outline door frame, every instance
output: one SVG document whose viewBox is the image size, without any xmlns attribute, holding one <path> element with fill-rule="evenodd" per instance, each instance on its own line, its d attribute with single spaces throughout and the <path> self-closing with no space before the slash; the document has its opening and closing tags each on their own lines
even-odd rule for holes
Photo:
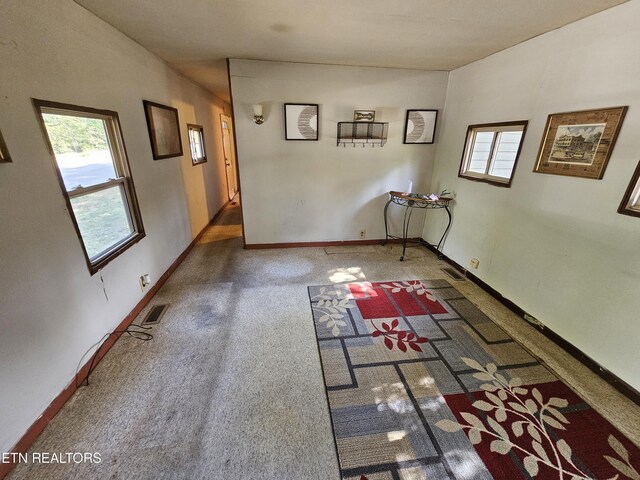
<svg viewBox="0 0 640 480">
<path fill-rule="evenodd" d="M 237 163 L 235 152 L 235 142 L 233 124 L 233 118 L 222 113 L 220 115 L 220 122 L 223 154 L 225 165 L 225 174 L 227 186 L 227 196 L 229 201 L 236 196 L 239 191 L 239 179 Z M 228 151 L 225 150 L 224 139 L 224 131 L 223 122 L 227 122 L 227 128 L 226 130 L 229 136 L 229 147 Z M 233 196 L 230 195 L 231 189 L 230 180 L 233 179 L 234 192 Z"/>
</svg>

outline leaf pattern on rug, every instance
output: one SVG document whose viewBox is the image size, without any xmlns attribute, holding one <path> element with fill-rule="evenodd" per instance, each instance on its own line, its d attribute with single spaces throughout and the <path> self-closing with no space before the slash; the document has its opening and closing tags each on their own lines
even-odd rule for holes
<svg viewBox="0 0 640 480">
<path fill-rule="evenodd" d="M 381 336 L 385 337 L 383 343 L 389 350 L 393 350 L 395 341 L 395 345 L 403 352 L 407 352 L 407 346 L 413 350 L 419 352 L 424 352 L 418 344 L 426 343 L 428 339 L 417 335 L 413 332 L 406 330 L 397 330 L 399 323 L 399 319 L 394 319 L 390 325 L 385 322 L 382 322 L 382 331 L 378 328 L 373 320 L 370 321 L 375 330 L 372 333 L 372 337 L 376 338 Z"/>
<path fill-rule="evenodd" d="M 524 462 L 525 469 L 532 478 L 539 474 L 539 466 L 544 465 L 558 471 L 558 479 L 594 480 L 574 463 L 572 449 L 565 440 L 561 439 L 549 431 L 548 427 L 558 430 L 565 430 L 570 421 L 558 410 L 567 406 L 569 401 L 556 397 L 552 397 L 545 401 L 539 390 L 535 387 L 530 390 L 522 387 L 522 382 L 517 376 L 508 380 L 498 372 L 495 363 L 488 363 L 484 367 L 475 360 L 463 357 L 465 364 L 477 372 L 472 377 L 484 382 L 481 386 L 487 400 L 477 400 L 471 405 L 481 412 L 494 413 L 495 419 L 488 415 L 483 415 L 486 419 L 486 424 L 477 416 L 469 412 L 459 413 L 467 423 L 461 423 L 446 419 L 437 422 L 436 426 L 442 430 L 451 433 L 465 429 L 471 444 L 476 445 L 483 441 L 483 436 L 491 438 L 490 451 L 504 456 L 513 450 L 518 450 L 525 455 Z M 617 457 L 603 456 L 618 472 L 634 480 L 640 480 L 640 475 L 630 462 L 629 453 L 619 440 L 611 434 L 608 439 L 609 444 Z M 526 448 L 513 442 L 508 429 L 516 437 L 524 439 L 525 432 L 532 444 Z M 514 415 L 520 419 L 503 426 L 507 419 L 507 413 Z M 530 392 L 533 398 L 523 398 Z M 620 475 L 616 475 L 608 480 L 616 480 Z"/>
<path fill-rule="evenodd" d="M 386 284 L 381 284 L 380 286 L 387 289 L 390 289 L 392 293 L 399 293 L 402 289 L 408 293 L 414 292 L 418 295 L 423 295 L 429 300 L 433 302 L 437 301 L 435 295 L 429 290 L 424 285 L 421 281 L 418 280 L 414 281 L 410 281 L 394 282 L 390 285 Z"/>
<path fill-rule="evenodd" d="M 319 294 L 311 298 L 312 304 L 312 309 L 322 313 L 318 321 L 325 324 L 326 328 L 331 330 L 332 335 L 336 337 L 340 335 L 341 329 L 347 325 L 345 320 L 347 309 L 356 308 L 355 304 L 350 303 L 353 298 L 352 294 L 343 295 L 339 290 L 328 290 L 325 286 L 319 290 Z"/>
</svg>

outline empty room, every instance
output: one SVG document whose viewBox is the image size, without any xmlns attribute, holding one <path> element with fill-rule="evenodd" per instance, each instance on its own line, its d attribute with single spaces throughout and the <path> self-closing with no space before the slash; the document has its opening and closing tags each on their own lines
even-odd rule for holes
<svg viewBox="0 0 640 480">
<path fill-rule="evenodd" d="M 93 479 L 321 480 L 640 479 L 640 0 L 432 0 L 342 1 L 0 0 L 0 477 L 12 480 Z"/>
</svg>

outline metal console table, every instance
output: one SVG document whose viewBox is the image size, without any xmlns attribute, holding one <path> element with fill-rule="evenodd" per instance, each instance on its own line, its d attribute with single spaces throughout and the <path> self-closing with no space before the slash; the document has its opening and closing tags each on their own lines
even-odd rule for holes
<svg viewBox="0 0 640 480">
<path fill-rule="evenodd" d="M 384 208 L 385 238 L 383 245 L 390 239 L 397 239 L 402 240 L 403 250 L 399 261 L 403 261 L 408 243 L 423 245 L 426 242 L 408 240 L 408 231 L 412 213 L 414 208 L 425 209 L 444 209 L 448 217 L 448 223 L 437 245 L 430 245 L 435 247 L 439 253 L 445 238 L 451 226 L 452 220 L 452 216 L 448 206 L 453 199 L 442 197 L 437 200 L 425 199 L 421 195 L 413 194 L 407 194 L 390 190 L 389 195 L 389 199 Z M 388 217 L 387 215 L 388 207 L 392 203 L 405 207 L 402 232 L 402 237 L 390 235 L 388 229 Z"/>
</svg>

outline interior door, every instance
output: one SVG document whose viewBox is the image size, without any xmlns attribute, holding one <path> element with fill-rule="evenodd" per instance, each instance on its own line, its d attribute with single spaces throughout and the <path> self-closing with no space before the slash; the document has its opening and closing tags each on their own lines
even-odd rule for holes
<svg viewBox="0 0 640 480">
<path fill-rule="evenodd" d="M 225 168 L 228 190 L 228 196 L 230 201 L 236 194 L 237 190 L 237 171 L 235 157 L 232 140 L 231 118 L 221 114 L 222 139 L 225 164 Z"/>
</svg>

